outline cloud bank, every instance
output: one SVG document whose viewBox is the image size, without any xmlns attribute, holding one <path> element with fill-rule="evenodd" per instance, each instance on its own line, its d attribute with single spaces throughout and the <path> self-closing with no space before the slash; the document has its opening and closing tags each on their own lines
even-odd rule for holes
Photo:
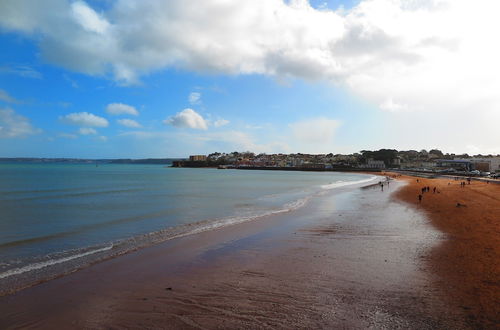
<svg viewBox="0 0 500 330">
<path fill-rule="evenodd" d="M 197 2 L 195 6 L 188 6 L 182 0 L 160 1 L 121 0 L 112 2 L 107 10 L 96 10 L 84 1 L 48 0 L 43 2 L 24 0 L 7 0 L 0 3 L 0 26 L 8 30 L 18 31 L 39 40 L 42 55 L 48 61 L 72 70 L 93 75 L 110 75 L 120 83 L 135 84 L 141 75 L 168 67 L 176 67 L 192 71 L 222 74 L 263 74 L 284 78 L 322 79 L 346 86 L 376 105 L 385 105 L 388 99 L 395 105 L 406 105 L 410 110 L 429 111 L 440 109 L 452 111 L 480 103 L 483 108 L 499 107 L 499 65 L 500 48 L 492 32 L 500 29 L 500 22 L 495 15 L 500 9 L 499 1 L 485 0 L 473 6 L 466 0 L 364 0 L 350 10 L 314 9 L 306 0 L 242 0 L 237 2 L 209 0 Z M 381 108 L 392 110 L 398 108 L 390 105 Z"/>
<path fill-rule="evenodd" d="M 500 131 L 495 123 L 500 122 L 500 45 L 496 40 L 500 25 L 497 15 L 500 10 L 500 1 L 484 0 L 473 4 L 465 0 L 364 0 L 350 10 L 315 9 L 305 0 L 251 0 L 229 1 L 205 0 L 190 6 L 181 0 L 160 1 L 115 0 L 103 9 L 97 9 L 83 1 L 55 0 L 38 1 L 22 0 L 0 1 L 0 27 L 9 31 L 17 31 L 37 41 L 43 58 L 49 62 L 77 72 L 110 78 L 124 85 L 138 84 L 141 76 L 167 68 L 176 68 L 202 73 L 234 75 L 259 74 L 282 79 L 294 78 L 329 82 L 341 87 L 391 115 L 394 134 L 401 136 L 418 126 L 430 133 L 421 137 L 423 144 L 441 137 L 444 145 L 452 147 L 466 140 L 481 141 L 500 141 Z M 169 123 L 176 126 L 206 129 L 207 122 L 193 113 L 172 116 Z M 462 133 L 458 138 L 451 134 L 439 134 L 451 118 L 461 119 L 456 125 L 456 131 Z"/>
</svg>

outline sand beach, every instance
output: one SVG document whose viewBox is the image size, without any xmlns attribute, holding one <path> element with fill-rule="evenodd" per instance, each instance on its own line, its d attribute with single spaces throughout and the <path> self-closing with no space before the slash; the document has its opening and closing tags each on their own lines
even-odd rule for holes
<svg viewBox="0 0 500 330">
<path fill-rule="evenodd" d="M 479 327 L 494 328 L 499 326 L 500 316 L 500 183 L 473 180 L 469 183 L 466 179 L 442 178 L 428 179 L 409 177 L 401 177 L 409 183 L 396 193 L 395 197 L 404 201 L 424 211 L 431 223 L 439 230 L 446 234 L 447 239 L 434 249 L 429 257 L 430 271 L 436 275 L 438 286 L 445 290 L 450 304 L 457 308 L 462 308 L 465 312 L 469 321 Z M 420 188 L 430 186 L 430 191 L 423 194 L 422 202 L 418 202 L 418 195 L 422 193 Z M 436 186 L 436 192 L 432 191 Z M 462 188 L 461 182 L 465 183 Z"/>
<path fill-rule="evenodd" d="M 498 326 L 499 272 L 498 262 L 499 244 L 500 185 L 473 182 L 465 187 L 452 180 L 399 177 L 381 190 L 377 185 L 362 189 L 341 188 L 332 193 L 312 199 L 306 206 L 291 212 L 169 241 L 94 265 L 77 272 L 0 298 L 0 328 L 119 328 L 216 329 L 257 328 L 375 328 L 446 329 L 491 328 Z M 424 185 L 432 187 L 419 203 L 418 196 Z"/>
</svg>

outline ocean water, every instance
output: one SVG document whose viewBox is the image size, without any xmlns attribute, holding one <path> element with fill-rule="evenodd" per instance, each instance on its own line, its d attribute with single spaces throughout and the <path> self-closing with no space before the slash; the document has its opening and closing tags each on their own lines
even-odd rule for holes
<svg viewBox="0 0 500 330">
<path fill-rule="evenodd" d="M 329 172 L 300 172 L 171 168 L 158 165 L 117 165 L 107 164 L 98 166 L 87 164 L 0 164 L 0 280 L 17 275 L 80 259 L 87 259 L 92 255 L 99 256 L 125 252 L 130 249 L 178 236 L 186 235 L 257 218 L 265 215 L 286 212 L 302 206 L 315 195 L 345 185 L 368 182 L 376 178 L 370 175 Z"/>
</svg>

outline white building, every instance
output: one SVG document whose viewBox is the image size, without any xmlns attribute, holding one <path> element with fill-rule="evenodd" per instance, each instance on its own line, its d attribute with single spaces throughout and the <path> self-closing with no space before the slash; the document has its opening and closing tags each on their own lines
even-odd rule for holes
<svg viewBox="0 0 500 330">
<path fill-rule="evenodd" d="M 379 160 L 368 159 L 366 166 L 366 168 L 381 169 L 385 169 L 385 164 L 383 161 Z"/>
<path fill-rule="evenodd" d="M 500 172 L 500 157 L 492 157 L 490 158 L 474 158 L 468 159 L 471 163 L 472 164 L 474 169 L 484 172 Z"/>
</svg>

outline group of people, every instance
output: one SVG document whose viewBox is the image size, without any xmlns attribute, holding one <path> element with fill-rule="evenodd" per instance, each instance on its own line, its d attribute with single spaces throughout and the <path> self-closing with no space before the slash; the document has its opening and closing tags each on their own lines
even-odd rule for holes
<svg viewBox="0 0 500 330">
<path fill-rule="evenodd" d="M 381 191 L 385 190 L 384 189 L 384 183 L 383 181 L 379 181 L 379 184 L 381 188 Z M 390 177 L 386 176 L 386 180 L 385 182 L 387 185 L 388 187 L 391 179 L 390 178 Z"/>
<path fill-rule="evenodd" d="M 418 195 L 419 202 L 421 202 L 423 198 L 424 193 L 426 192 L 430 192 L 431 188 L 428 186 L 424 186 L 426 187 L 421 188 L 421 194 Z M 432 191 L 434 192 L 432 193 L 439 193 L 439 190 L 438 192 L 437 187 L 433 187 Z M 417 179 L 417 182 L 419 182 L 419 179 Z"/>
</svg>

